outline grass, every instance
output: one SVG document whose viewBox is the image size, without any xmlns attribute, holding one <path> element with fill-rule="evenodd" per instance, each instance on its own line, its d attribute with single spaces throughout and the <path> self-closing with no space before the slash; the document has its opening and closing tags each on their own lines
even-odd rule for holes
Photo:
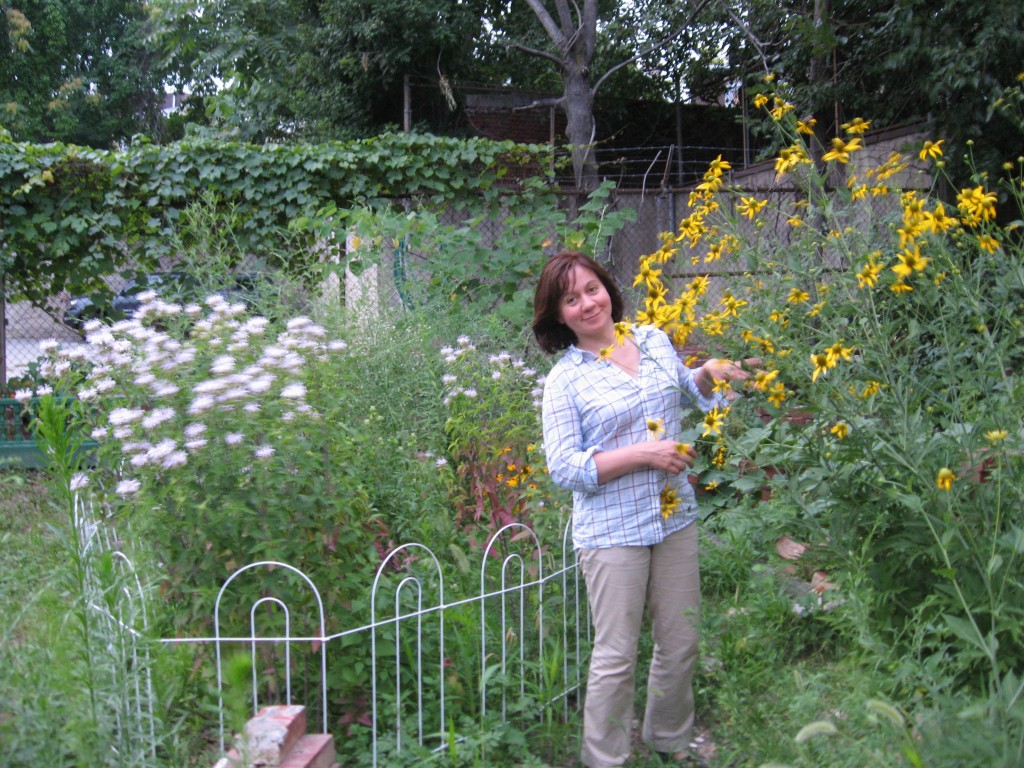
<svg viewBox="0 0 1024 768">
<path fill-rule="evenodd" d="M 49 730 L 53 722 L 63 720 L 67 714 L 64 697 L 52 695 L 61 689 L 63 617 L 59 570 L 55 561 L 57 516 L 41 472 L 5 470 L 0 473 L 0 640 L 0 668 L 6 670 L 0 681 L 0 765 L 44 764 Z"/>
</svg>

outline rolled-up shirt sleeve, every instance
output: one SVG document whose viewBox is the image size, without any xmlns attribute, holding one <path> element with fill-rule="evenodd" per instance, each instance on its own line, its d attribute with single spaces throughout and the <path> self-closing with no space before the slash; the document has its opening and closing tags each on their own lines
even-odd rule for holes
<svg viewBox="0 0 1024 768">
<path fill-rule="evenodd" d="M 686 391 L 692 401 L 698 408 L 706 413 L 717 407 L 724 408 L 729 404 L 723 395 L 717 392 L 712 392 L 710 396 L 704 396 L 700 391 L 696 382 L 697 370 L 689 368 L 679 361 L 679 378 L 681 387 Z"/>
<path fill-rule="evenodd" d="M 549 378 L 545 383 L 542 410 L 542 420 L 545 454 L 549 473 L 554 483 L 560 487 L 576 492 L 595 492 L 599 487 L 597 466 L 593 456 L 602 449 L 600 445 L 584 446 L 581 415 L 570 390 L 563 381 Z"/>
</svg>

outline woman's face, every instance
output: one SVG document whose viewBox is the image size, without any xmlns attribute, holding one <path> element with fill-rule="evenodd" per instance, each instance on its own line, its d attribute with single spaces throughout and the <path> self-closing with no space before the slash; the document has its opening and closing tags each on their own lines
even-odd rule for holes
<svg viewBox="0 0 1024 768">
<path fill-rule="evenodd" d="M 559 320 L 576 334 L 578 341 L 585 344 L 588 340 L 597 340 L 604 345 L 609 329 L 614 325 L 612 317 L 612 302 L 607 290 L 594 272 L 585 266 L 576 264 L 570 274 L 568 282 L 559 304 Z"/>
</svg>

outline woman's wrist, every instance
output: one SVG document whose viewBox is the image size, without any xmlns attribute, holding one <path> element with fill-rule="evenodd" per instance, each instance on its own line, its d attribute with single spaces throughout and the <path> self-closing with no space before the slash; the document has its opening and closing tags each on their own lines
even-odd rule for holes
<svg viewBox="0 0 1024 768">
<path fill-rule="evenodd" d="M 713 376 L 705 363 L 698 370 L 696 376 L 696 384 L 702 395 L 706 397 L 710 396 L 714 389 L 715 383 Z"/>
</svg>

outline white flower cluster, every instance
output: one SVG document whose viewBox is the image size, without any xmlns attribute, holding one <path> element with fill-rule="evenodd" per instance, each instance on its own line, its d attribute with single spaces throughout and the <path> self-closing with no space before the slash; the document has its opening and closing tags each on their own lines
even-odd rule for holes
<svg viewBox="0 0 1024 768">
<path fill-rule="evenodd" d="M 309 404 L 302 370 L 311 359 L 323 359 L 348 347 L 343 341 L 325 341 L 326 330 L 306 317 L 293 318 L 275 339 L 264 339 L 270 322 L 264 317 L 246 317 L 245 305 L 231 304 L 218 295 L 206 299 L 207 311 L 195 305 L 183 307 L 143 293 L 141 306 L 134 317 L 108 326 L 93 320 L 85 325 L 88 357 L 94 365 L 76 395 L 84 402 L 96 401 L 100 396 L 124 396 L 124 405 L 113 408 L 91 434 L 93 440 L 119 440 L 125 468 L 159 473 L 183 466 L 212 443 L 247 452 L 256 460 L 267 461 L 277 452 L 268 439 L 275 419 L 317 418 L 320 414 Z M 183 314 L 197 318 L 187 339 L 181 340 L 160 329 L 160 320 Z M 45 376 L 60 376 L 68 359 L 56 348 L 51 348 L 41 370 Z M 128 496 L 141 488 L 140 479 L 127 477 L 118 484 L 117 493 Z M 208 421 L 219 424 L 222 434 L 213 440 Z M 265 409 L 270 412 L 262 424 L 254 417 Z"/>
<path fill-rule="evenodd" d="M 470 378 L 470 384 L 476 384 L 475 379 L 481 376 L 497 383 L 512 377 L 509 387 L 514 387 L 517 380 L 527 380 L 535 385 L 531 391 L 534 400 L 534 405 L 539 408 L 542 389 L 535 370 L 527 366 L 525 362 L 504 351 L 487 357 L 488 368 L 483 372 L 475 366 L 461 365 L 473 357 L 468 354 L 476 350 L 468 336 L 459 336 L 456 347 L 446 346 L 441 348 L 440 353 L 444 362 L 453 369 L 460 370 L 463 379 Z M 442 383 L 447 387 L 443 403 L 449 407 L 459 396 L 472 399 L 479 395 L 476 386 L 461 386 L 459 373 L 447 373 L 442 376 Z"/>
</svg>

